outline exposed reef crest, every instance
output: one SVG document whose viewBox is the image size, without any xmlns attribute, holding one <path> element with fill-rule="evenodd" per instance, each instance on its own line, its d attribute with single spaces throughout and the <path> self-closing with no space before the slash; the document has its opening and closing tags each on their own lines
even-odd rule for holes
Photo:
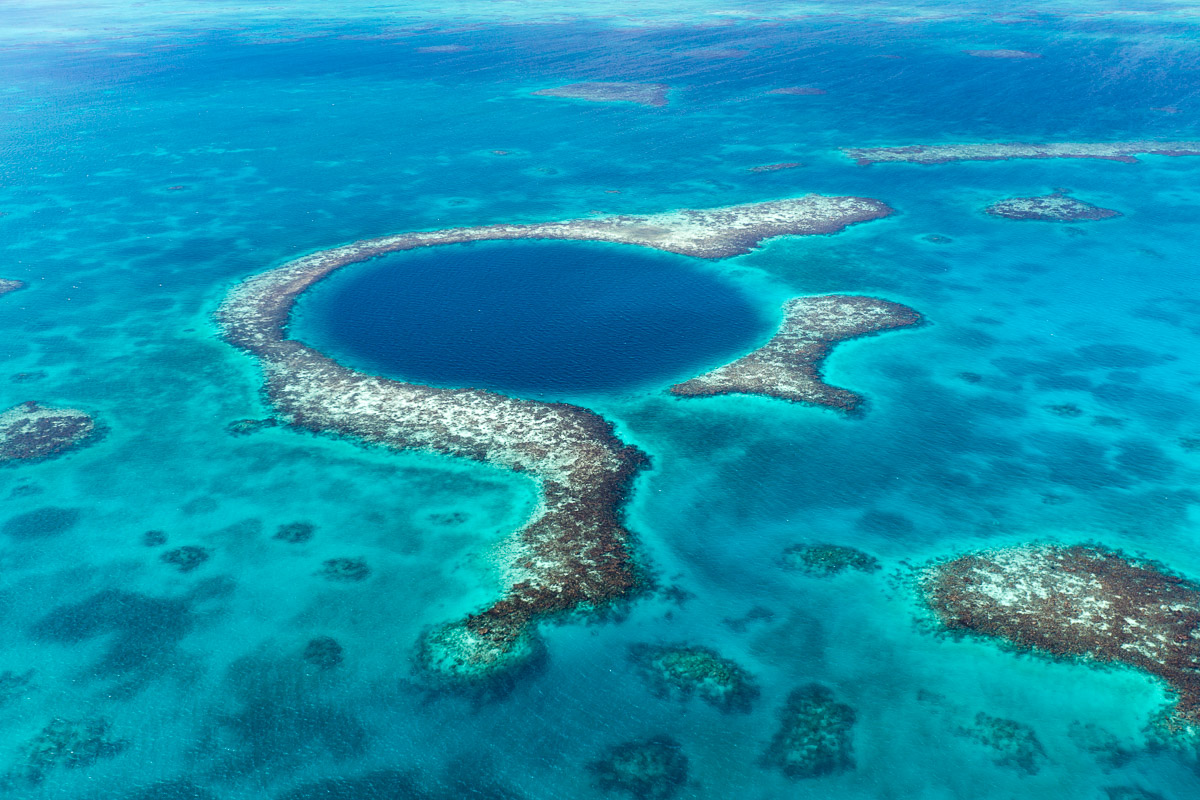
<svg viewBox="0 0 1200 800">
<path fill-rule="evenodd" d="M 424 665 L 438 673 L 474 679 L 516 662 L 535 650 L 529 640 L 531 623 L 541 616 L 601 606 L 630 593 L 637 583 L 629 533 L 621 524 L 619 511 L 634 473 L 648 461 L 643 453 L 617 439 L 609 422 L 593 412 L 575 406 L 518 399 L 477 389 L 447 389 L 405 383 L 352 371 L 298 341 L 287 338 L 287 321 L 298 295 L 337 269 L 389 253 L 437 245 L 489 240 L 542 239 L 592 240 L 634 244 L 706 259 L 723 258 L 747 252 L 760 241 L 773 236 L 832 233 L 852 224 L 890 215 L 890 207 L 871 199 L 810 195 L 802 198 L 705 210 L 684 210 L 649 216 L 621 216 L 524 225 L 499 225 L 403 234 L 367 240 L 307 255 L 244 281 L 230 293 L 216 314 L 227 341 L 257 357 L 264 369 L 266 394 L 283 419 L 300 428 L 343 436 L 400 450 L 416 449 L 470 458 L 528 474 L 541 485 L 542 500 L 532 519 L 500 548 L 506 594 L 488 609 L 432 632 L 422 647 Z"/>
<path fill-rule="evenodd" d="M 1124 142 L 1098 143 L 990 143 L 943 145 L 922 145 L 870 148 L 846 148 L 842 151 L 860 165 L 889 162 L 905 162 L 921 164 L 940 164 L 961 161 L 992 161 L 1012 159 L 1033 159 L 1066 158 L 1111 160 L 1127 163 L 1137 163 L 1136 155 L 1190 156 L 1200 155 L 1200 141 L 1175 141 L 1163 142 L 1139 140 Z"/>
<path fill-rule="evenodd" d="M 1200 725 L 1200 677 L 1195 669 L 1200 660 L 1200 586 L 1163 570 L 1158 564 L 1095 545 L 1030 544 L 974 553 L 933 563 L 918 574 L 918 586 L 924 600 L 944 629 L 998 639 L 1017 647 L 1065 658 L 1076 658 L 1103 664 L 1121 663 L 1162 678 L 1176 695 L 1176 704 L 1163 721 L 1169 730 L 1195 733 Z"/>
<path fill-rule="evenodd" d="M 857 410 L 864 399 L 859 394 L 824 383 L 819 369 L 834 345 L 845 340 L 918 324 L 922 321 L 921 315 L 909 307 L 877 298 L 849 295 L 792 298 L 784 306 L 784 319 L 776 335 L 763 346 L 741 358 L 695 378 L 671 387 L 670 393 L 681 396 L 705 396 L 736 393 L 753 394 L 825 406 L 850 412 Z"/>
</svg>

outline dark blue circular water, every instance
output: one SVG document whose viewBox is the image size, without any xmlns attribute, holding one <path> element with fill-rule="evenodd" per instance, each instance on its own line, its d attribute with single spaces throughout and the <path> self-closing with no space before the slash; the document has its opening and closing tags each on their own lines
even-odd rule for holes
<svg viewBox="0 0 1200 800">
<path fill-rule="evenodd" d="M 625 245 L 528 241 L 471 243 L 400 252 L 342 270 L 309 290 L 297 306 L 290 334 L 351 367 L 371 373 L 439 386 L 484 388 L 530 396 L 617 392 L 683 380 L 753 348 L 770 335 L 774 319 L 733 284 L 701 266 L 693 259 Z"/>
</svg>

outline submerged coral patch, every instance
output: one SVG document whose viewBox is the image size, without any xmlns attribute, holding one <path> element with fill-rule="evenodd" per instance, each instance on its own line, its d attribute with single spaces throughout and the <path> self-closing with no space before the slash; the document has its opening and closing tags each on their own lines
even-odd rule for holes
<svg viewBox="0 0 1200 800">
<path fill-rule="evenodd" d="M 851 547 L 832 544 L 797 544 L 786 548 L 782 556 L 783 566 L 787 569 L 818 577 L 825 577 L 835 575 L 847 570 L 870 572 L 880 569 L 880 565 L 877 559 L 869 554 Z"/>
<path fill-rule="evenodd" d="M 759 694 L 757 683 L 749 672 L 731 660 L 723 657 L 710 648 L 681 645 L 662 646 L 639 644 L 630 648 L 630 657 L 638 672 L 655 694 L 661 697 L 674 697 L 685 699 L 694 695 L 723 712 L 748 713 Z"/>
<path fill-rule="evenodd" d="M 344 650 L 340 643 L 328 636 L 319 636 L 313 638 L 306 644 L 302 656 L 305 661 L 323 670 L 331 669 L 341 664 L 344 658 Z"/>
<path fill-rule="evenodd" d="M 1015 720 L 1000 718 L 979 711 L 971 725 L 959 728 L 959 733 L 994 750 L 994 761 L 1000 766 L 1010 766 L 1030 775 L 1037 774 L 1046 757 L 1044 748 L 1032 728 Z"/>
<path fill-rule="evenodd" d="M 585 100 L 595 102 L 627 102 L 650 106 L 663 106 L 667 104 L 667 94 L 670 88 L 667 84 L 656 83 L 606 82 L 581 82 L 558 87 L 538 90 L 531 94 L 535 95 Z"/>
<path fill-rule="evenodd" d="M 29 784 L 40 785 L 56 768 L 77 769 L 90 767 L 99 760 L 117 755 L 129 745 L 127 740 L 115 737 L 110 733 L 110 723 L 106 718 L 97 717 L 82 720 L 54 719 L 21 748 L 20 755 L 6 777 L 7 780 L 23 781 Z"/>
<path fill-rule="evenodd" d="M 1022 648 L 1090 663 L 1116 663 L 1128 665 L 1163 679 L 1177 696 L 1174 707 L 1163 721 L 1169 729 L 1194 729 L 1200 722 L 1200 680 L 1194 666 L 1200 662 L 1200 586 L 1165 570 L 1161 565 L 1095 545 L 1030 544 L 980 552 L 940 561 L 919 572 L 919 592 L 941 626 L 950 631 L 976 634 Z"/>
<path fill-rule="evenodd" d="M 97 432 L 97 426 L 93 418 L 85 412 L 75 409 L 44 406 L 32 401 L 27 401 L 0 413 L 0 463 L 34 462 L 58 456 L 69 450 L 83 446 L 93 440 Z"/>
<path fill-rule="evenodd" d="M 1063 192 L 1056 192 L 1048 195 L 1029 197 L 1017 197 L 999 201 L 988 206 L 984 211 L 989 215 L 1017 220 L 1032 220 L 1066 222 L 1094 221 L 1122 216 L 1120 212 L 1100 207 L 1072 197 Z"/>
<path fill-rule="evenodd" d="M 646 739 L 627 742 L 610 748 L 603 757 L 587 765 L 597 788 L 606 793 L 622 793 L 636 800 L 668 800 L 677 795 L 688 779 L 688 759 L 678 742 L 669 736 L 661 735 Z"/>
<path fill-rule="evenodd" d="M 920 324 L 923 317 L 911 308 L 881 299 L 850 295 L 794 298 L 786 303 L 784 320 L 775 336 L 759 349 L 731 363 L 671 387 L 672 394 L 683 396 L 705 396 L 735 393 L 754 394 L 825 406 L 846 411 L 856 411 L 864 399 L 855 393 L 824 383 L 820 372 L 821 366 L 835 344 L 845 340 Z"/>
<path fill-rule="evenodd" d="M 194 570 L 210 558 L 210 552 L 205 548 L 193 545 L 186 545 L 163 553 L 159 558 L 165 563 L 172 565 L 181 572 L 190 572 Z"/>
<path fill-rule="evenodd" d="M 21 281 L 13 279 L 0 279 L 0 296 L 15 291 L 25 288 L 26 284 Z"/>
<path fill-rule="evenodd" d="M 319 574 L 329 580 L 341 582 L 359 582 L 369 577 L 371 571 L 364 558 L 355 558 L 343 557 L 325 560 Z"/>
<path fill-rule="evenodd" d="M 0 531 L 15 540 L 29 540 L 60 535 L 69 531 L 78 524 L 80 517 L 79 509 L 48 506 L 14 516 L 5 521 Z"/>
<path fill-rule="evenodd" d="M 311 540 L 315 531 L 315 525 L 305 522 L 293 522 L 284 524 L 279 526 L 273 538 L 277 540 L 292 544 L 299 544 L 307 542 Z"/>
<path fill-rule="evenodd" d="M 764 766 L 779 769 L 787 777 L 795 780 L 821 777 L 853 769 L 855 765 L 852 749 L 852 736 L 856 715 L 853 708 L 836 700 L 831 689 L 816 683 L 791 691 L 780 717 L 780 723 L 763 758 Z"/>
</svg>

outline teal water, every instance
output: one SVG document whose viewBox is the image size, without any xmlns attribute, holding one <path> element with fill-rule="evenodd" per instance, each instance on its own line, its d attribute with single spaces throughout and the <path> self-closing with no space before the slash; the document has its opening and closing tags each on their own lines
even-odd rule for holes
<svg viewBox="0 0 1200 800">
<path fill-rule="evenodd" d="M 0 408 L 29 399 L 89 409 L 109 428 L 100 444 L 56 461 L 0 470 L 0 639 L 0 772 L 26 763 L 25 744 L 54 719 L 107 719 L 121 752 L 5 788 L 15 798 L 602 797 L 585 766 L 611 745 L 664 732 L 676 738 L 690 763 L 683 798 L 1096 798 L 1126 786 L 1181 800 L 1200 789 L 1195 753 L 1149 747 L 1143 728 L 1165 700 L 1160 688 L 1137 674 L 1052 663 L 924 633 L 902 575 L 906 565 L 965 549 L 1040 538 L 1094 540 L 1150 555 L 1199 578 L 1196 424 L 1199 159 L 1144 157 L 1139 164 L 1053 160 L 857 168 L 836 147 L 992 140 L 1196 139 L 1200 42 L 1185 5 L 1142 4 L 1139 15 L 1093 15 L 1097 5 L 766 7 L 751 4 L 653 6 L 632 19 L 594 8 L 453 7 L 306 4 L 286 14 L 253 5 L 237 18 L 192 2 L 149 9 L 20 1 L 0 7 L 0 274 L 31 286 L 0 299 Z M 490 703 L 428 690 L 411 670 L 420 632 L 480 607 L 497 592 L 490 548 L 531 514 L 537 496 L 527 479 L 465 461 L 393 454 L 279 428 L 232 437 L 229 422 L 265 416 L 255 364 L 219 340 L 210 315 L 236 281 L 312 250 L 399 231 L 756 202 L 812 191 L 878 197 L 899 213 L 833 236 L 774 240 L 748 256 L 697 266 L 689 279 L 724 286 L 754 311 L 741 334 L 748 350 L 792 295 L 831 292 L 873 293 L 918 308 L 931 324 L 839 347 L 827 377 L 869 398 L 859 419 L 749 396 L 678 400 L 664 393 L 674 374 L 647 371 L 621 386 L 577 385 L 553 391 L 603 414 L 654 463 L 636 482 L 626 520 L 659 584 L 681 591 L 641 598 L 609 622 L 545 625 L 546 663 Z M 759 765 L 789 690 L 819 680 L 858 710 L 853 772 L 795 783 Z M 714 648 L 755 675 L 763 691 L 748 715 L 724 715 L 702 702 L 655 698 L 627 660 L 629 645 L 686 642 Z M 993 200 L 1059 188 L 1125 216 L 1081 226 L 999 220 L 980 213 Z M 994 751 L 959 733 L 981 711 L 1031 725 L 1047 753 L 1036 775 L 996 763 Z M 861 547 L 882 559 L 883 571 L 820 581 L 781 569 L 784 547 L 821 540 Z M 598 105 L 528 96 L 535 89 L 586 79 L 663 81 L 674 86 L 669 106 Z M 1071 738 L 1072 722 L 1100 724 L 1130 752 L 1121 763 L 1101 761 Z M 362 559 L 371 572 L 363 582 L 332 582 L 319 573 L 331 558 Z M 343 663 L 322 671 L 301 657 L 318 635 L 341 643 Z M 203 546 L 211 557 L 186 574 L 159 559 L 164 548 Z M 1042 53 L 1024 61 L 972 58 L 960 51 L 1002 47 Z M 308 542 L 275 539 L 279 525 L 311 523 Z M 766 95 L 793 84 L 820 86 L 825 96 Z M 749 166 L 797 160 L 805 167 L 757 174 Z M 165 547 L 144 545 L 147 530 L 165 531 Z M 402 787 L 409 771 L 425 793 Z"/>
</svg>

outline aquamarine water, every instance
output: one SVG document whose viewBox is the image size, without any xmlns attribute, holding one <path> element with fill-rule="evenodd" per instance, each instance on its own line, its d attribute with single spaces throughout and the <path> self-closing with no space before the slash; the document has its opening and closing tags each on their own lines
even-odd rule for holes
<svg viewBox="0 0 1200 800">
<path fill-rule="evenodd" d="M 988 644 L 942 640 L 921 629 L 903 570 L 940 554 L 1031 539 L 1094 540 L 1159 559 L 1200 578 L 1198 404 L 1200 158 L 1143 157 L 1138 164 L 1071 160 L 856 167 L 837 147 L 980 141 L 1199 139 L 1200 31 L 1186 4 L 1057 4 L 648 4 L 642 9 L 504 4 L 302 3 L 287 7 L 8 1 L 0 11 L 0 275 L 31 285 L 0 300 L 0 408 L 30 399 L 89 410 L 108 428 L 101 443 L 56 461 L 0 470 L 0 670 L 0 773 L 27 762 L 26 744 L 54 719 L 106 719 L 121 752 L 5 787 L 12 798 L 602 797 L 585 766 L 615 743 L 667 733 L 690 759 L 684 798 L 1126 798 L 1112 787 L 1137 787 L 1176 800 L 1200 791 L 1195 752 L 1149 747 L 1143 730 L 1166 696 L 1146 677 L 1016 656 Z M 930 324 L 838 347 L 826 376 L 869 399 L 861 418 L 749 396 L 677 400 L 664 390 L 679 378 L 642 349 L 634 372 L 615 358 L 598 383 L 522 386 L 597 410 L 653 460 L 636 481 L 626 521 L 662 591 L 634 601 L 611 621 L 543 626 L 547 660 L 506 694 L 486 702 L 429 689 L 411 669 L 421 631 L 484 606 L 499 591 L 489 548 L 530 515 L 537 497 L 528 479 L 467 461 L 392 453 L 277 427 L 234 437 L 230 422 L 267 416 L 255 363 L 220 340 L 211 313 L 235 282 L 307 252 L 390 232 L 759 202 L 811 192 L 873 196 L 899 213 L 831 236 L 772 240 L 750 255 L 710 264 L 645 252 L 637 263 L 667 267 L 749 309 L 713 350 L 681 348 L 677 364 L 706 364 L 763 340 L 787 297 L 828 291 L 874 294 L 918 308 Z M 795 783 L 759 764 L 788 691 L 817 680 L 857 709 L 853 772 Z M 746 716 L 653 696 L 627 659 L 628 646 L 646 641 L 710 646 L 756 675 L 763 693 Z M 1001 220 L 981 213 L 994 200 L 1062 189 L 1124 216 L 1078 225 Z M 1031 725 L 1047 754 L 1037 775 L 995 762 L 996 752 L 959 733 L 980 711 Z M 860 547 L 883 560 L 882 572 L 813 580 L 780 568 L 784 547 L 821 540 Z M 583 80 L 658 81 L 674 87 L 663 108 L 530 97 L 532 90 Z M 1120 764 L 1099 760 L 1070 735 L 1073 722 L 1100 724 L 1131 752 Z M 332 582 L 319 573 L 331 558 L 363 559 L 371 573 L 363 582 Z M 342 644 L 343 663 L 322 671 L 301 657 L 318 635 Z M 187 544 L 206 548 L 211 558 L 188 573 L 162 562 L 162 551 Z M 965 49 L 1033 50 L 1038 60 L 975 59 Z M 644 300 L 589 276 L 611 308 Z M 275 539 L 279 525 L 311 523 L 308 542 Z M 797 84 L 827 90 L 816 97 L 767 94 Z M 747 168 L 783 161 L 805 166 L 769 173 Z M 147 530 L 166 532 L 166 548 L 144 545 Z"/>
</svg>

